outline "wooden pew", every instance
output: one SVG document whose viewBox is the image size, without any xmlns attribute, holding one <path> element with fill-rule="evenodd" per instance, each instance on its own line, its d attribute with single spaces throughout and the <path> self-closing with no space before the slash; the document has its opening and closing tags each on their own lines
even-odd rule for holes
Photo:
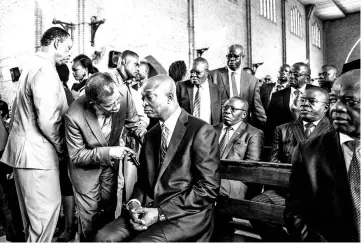
<svg viewBox="0 0 361 243">
<path fill-rule="evenodd" d="M 288 188 L 288 185 L 291 168 L 291 164 L 284 164 L 264 162 L 233 160 L 221 160 L 220 175 L 222 179 L 227 179 L 245 182 L 250 182 L 258 184 L 276 186 Z M 248 220 L 251 219 L 255 219 L 264 221 L 283 226 L 284 224 L 283 216 L 284 206 L 261 203 L 248 200 L 238 200 L 220 197 L 216 205 L 217 212 L 220 216 L 224 215 Z"/>
</svg>

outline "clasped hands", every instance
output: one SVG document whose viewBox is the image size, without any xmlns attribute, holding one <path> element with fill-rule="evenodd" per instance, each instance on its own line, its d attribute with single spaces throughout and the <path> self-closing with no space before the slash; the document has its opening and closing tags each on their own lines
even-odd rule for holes
<svg viewBox="0 0 361 243">
<path fill-rule="evenodd" d="M 139 206 L 130 210 L 130 222 L 134 230 L 141 231 L 145 230 L 149 227 L 157 222 L 158 222 L 158 209 L 156 208 L 148 208 Z"/>
</svg>

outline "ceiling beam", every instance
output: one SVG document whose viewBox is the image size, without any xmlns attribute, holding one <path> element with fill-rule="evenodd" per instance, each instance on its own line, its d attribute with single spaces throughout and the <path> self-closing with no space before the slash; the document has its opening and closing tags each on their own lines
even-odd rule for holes
<svg viewBox="0 0 361 243">
<path fill-rule="evenodd" d="M 336 7 L 341 11 L 344 16 L 348 15 L 347 14 L 347 11 L 344 7 L 340 5 L 338 1 L 334 0 L 331 0 L 331 2 L 333 2 Z"/>
</svg>

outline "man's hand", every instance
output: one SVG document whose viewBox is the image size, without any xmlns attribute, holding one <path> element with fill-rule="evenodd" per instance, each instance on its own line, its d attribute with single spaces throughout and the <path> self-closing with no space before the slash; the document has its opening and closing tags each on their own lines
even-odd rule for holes
<svg viewBox="0 0 361 243">
<path fill-rule="evenodd" d="M 137 231 L 142 231 L 147 229 L 147 227 L 145 221 L 142 219 L 140 218 L 144 215 L 137 213 L 136 209 L 143 208 L 138 204 L 133 203 L 133 206 L 131 210 L 129 210 L 130 216 L 130 222 L 132 226 L 133 229 Z M 134 205 L 138 205 L 136 206 L 134 208 Z"/>
<path fill-rule="evenodd" d="M 134 156 L 136 155 L 134 151 L 127 147 L 121 146 L 113 146 L 115 147 L 110 147 L 109 152 L 109 156 L 114 159 L 118 159 L 122 160 L 124 158 L 125 154 L 134 155 Z"/>
<path fill-rule="evenodd" d="M 145 229 L 150 226 L 158 222 L 158 209 L 156 208 L 147 208 L 139 207 L 131 211 L 135 214 L 141 215 L 140 216 L 140 218 L 142 222 L 146 227 Z"/>
</svg>

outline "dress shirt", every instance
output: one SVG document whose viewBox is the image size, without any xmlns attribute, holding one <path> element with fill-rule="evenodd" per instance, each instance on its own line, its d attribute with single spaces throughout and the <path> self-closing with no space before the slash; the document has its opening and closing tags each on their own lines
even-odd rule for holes
<svg viewBox="0 0 361 243">
<path fill-rule="evenodd" d="M 310 127 L 310 133 L 312 133 L 315 128 L 322 119 L 323 118 L 320 119 L 311 123 L 315 124 L 314 125 L 311 129 Z M 305 132 L 307 128 L 306 129 L 306 124 L 310 122 L 302 121 L 303 123 L 303 127 Z"/>
<path fill-rule="evenodd" d="M 200 104 L 200 119 L 204 120 L 205 122 L 210 123 L 211 117 L 211 99 L 210 95 L 208 79 L 206 81 L 199 86 Z M 193 101 L 195 101 L 195 97 L 196 95 L 197 89 L 196 85 L 194 85 L 193 90 Z"/>
<path fill-rule="evenodd" d="M 238 128 L 242 123 L 244 121 L 241 121 L 237 123 L 234 125 L 230 127 L 234 128 L 230 130 L 229 133 L 229 138 L 232 138 L 233 135 Z M 224 135 L 226 127 L 227 127 L 224 123 L 222 129 L 219 139 L 219 143 L 220 142 Z M 227 143 L 229 142 L 228 140 Z"/>
<path fill-rule="evenodd" d="M 272 96 L 272 92 L 273 93 L 277 91 L 277 87 L 278 85 L 282 85 L 284 90 L 286 88 L 289 86 L 289 82 L 286 82 L 281 84 L 277 82 L 276 81 L 275 85 L 272 90 L 271 94 Z"/>
<path fill-rule="evenodd" d="M 342 148 L 345 161 L 345 165 L 348 173 L 349 169 L 353 154 L 353 151 L 350 150 L 345 143 L 349 141 L 355 140 L 354 139 L 343 133 L 339 133 L 340 137 L 340 143 Z"/>
<path fill-rule="evenodd" d="M 181 109 L 179 106 L 174 113 L 164 122 L 160 121 L 159 122 L 162 128 L 163 123 L 166 127 L 167 127 L 169 131 L 167 139 L 167 147 L 169 147 L 169 144 L 173 133 L 177 122 L 182 110 Z"/>
<path fill-rule="evenodd" d="M 227 65 L 228 71 L 228 76 L 230 91 L 230 97 L 232 97 L 234 96 L 233 92 L 232 81 L 232 73 L 235 72 L 235 77 L 237 88 L 237 96 L 239 95 L 240 91 L 240 87 L 241 73 L 242 69 L 240 68 L 235 71 L 231 70 Z"/>
<path fill-rule="evenodd" d="M 101 130 L 103 134 L 106 139 L 107 142 L 110 142 L 108 141 L 110 137 L 112 121 L 112 117 L 111 115 L 107 117 L 102 113 L 97 110 L 96 109 L 96 114 L 98 122 L 100 126 Z M 103 126 L 107 121 L 108 123 L 105 127 Z M 110 120 L 110 121 L 108 120 L 109 118 Z"/>
<path fill-rule="evenodd" d="M 294 92 L 297 90 L 301 91 L 300 96 L 305 93 L 306 85 L 305 83 L 304 86 L 300 87 L 302 88 L 296 89 L 292 87 L 291 88 L 290 100 L 289 104 L 290 110 L 294 102 L 295 96 Z"/>
</svg>

